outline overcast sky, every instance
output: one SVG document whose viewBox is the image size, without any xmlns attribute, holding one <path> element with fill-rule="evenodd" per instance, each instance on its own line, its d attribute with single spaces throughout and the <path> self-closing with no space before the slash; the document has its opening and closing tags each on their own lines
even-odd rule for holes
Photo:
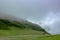
<svg viewBox="0 0 60 40">
<path fill-rule="evenodd" d="M 44 26 L 49 26 L 47 28 L 51 29 L 50 30 L 46 29 L 47 30 L 51 33 L 60 33 L 59 29 L 60 31 L 60 20 L 59 22 L 60 18 L 59 19 L 60 15 L 60 0 L 0 0 L 0 11 L 13 15 L 19 18 L 21 18 L 26 19 L 30 21 L 38 24 L 44 27 L 45 29 L 46 27 Z M 58 24 L 58 25 L 57 26 L 57 24 Z M 55 30 L 55 28 L 56 28 L 56 29 Z"/>
</svg>

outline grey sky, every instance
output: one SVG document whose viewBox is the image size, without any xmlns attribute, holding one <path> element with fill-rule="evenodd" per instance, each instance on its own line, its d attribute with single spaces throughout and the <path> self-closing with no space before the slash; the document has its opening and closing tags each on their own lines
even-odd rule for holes
<svg viewBox="0 0 60 40">
<path fill-rule="evenodd" d="M 60 31 L 58 31 L 58 29 L 60 27 L 60 25 L 56 28 L 56 31 L 55 28 L 56 26 L 54 26 L 56 21 L 57 23 L 56 25 L 58 24 L 58 20 L 60 20 L 59 16 L 60 17 L 60 0 L 0 0 L 0 10 L 3 12 L 13 15 L 19 18 L 27 19 L 28 20 L 31 21 L 40 25 L 39 23 L 41 22 L 42 23 L 41 25 L 45 26 L 46 25 L 49 26 L 49 28 L 51 28 L 49 31 L 52 33 L 60 33 Z M 59 24 L 60 24 L 60 21 L 59 21 Z M 57 19 L 57 20 L 56 19 Z M 58 32 L 57 31 L 58 31 Z"/>
</svg>

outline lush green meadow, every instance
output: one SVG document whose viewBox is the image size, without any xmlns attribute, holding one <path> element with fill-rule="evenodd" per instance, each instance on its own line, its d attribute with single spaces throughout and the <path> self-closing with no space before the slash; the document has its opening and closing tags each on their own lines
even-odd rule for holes
<svg viewBox="0 0 60 40">
<path fill-rule="evenodd" d="M 52 35 L 44 34 L 41 32 L 29 29 L 30 30 L 26 29 L 21 29 L 14 27 L 9 28 L 12 30 L 0 30 L 0 40 L 60 40 L 60 35 Z"/>
<path fill-rule="evenodd" d="M 18 30 L 14 29 L 16 30 L 0 30 L 0 40 L 60 40 L 60 35 L 50 35 L 44 34 L 44 36 L 41 32 L 29 30 L 23 29 L 25 30 L 20 29 L 22 30 Z"/>
</svg>

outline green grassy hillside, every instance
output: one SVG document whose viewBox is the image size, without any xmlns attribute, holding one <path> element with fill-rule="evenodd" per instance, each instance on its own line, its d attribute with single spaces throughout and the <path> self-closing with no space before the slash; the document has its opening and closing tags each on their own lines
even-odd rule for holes
<svg viewBox="0 0 60 40">
<path fill-rule="evenodd" d="M 20 22 L 16 21 L 9 21 L 4 19 L 0 19 L 0 30 L 3 30 L 1 29 L 6 30 L 10 30 L 11 27 L 15 27 L 21 29 L 26 29 L 30 30 L 28 29 L 33 30 L 46 33 L 46 34 L 50 34 L 48 33 L 42 28 L 38 25 L 27 21 Z"/>
<path fill-rule="evenodd" d="M 42 28 L 38 25 L 27 21 L 21 22 L 15 21 L 11 21 L 0 19 L 0 40 L 60 40 L 60 35 L 51 35 L 48 33 Z"/>
</svg>

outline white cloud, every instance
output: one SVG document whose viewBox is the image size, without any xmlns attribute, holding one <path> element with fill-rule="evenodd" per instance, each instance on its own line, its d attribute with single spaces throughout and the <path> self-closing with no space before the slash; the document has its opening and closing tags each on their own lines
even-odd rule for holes
<svg viewBox="0 0 60 40">
<path fill-rule="evenodd" d="M 38 23 L 40 24 L 41 21 L 43 25 L 50 25 L 50 29 L 56 20 L 60 20 L 59 16 L 60 18 L 60 0 L 0 0 L 0 11 L 13 15 L 19 18 L 22 18 L 27 19 L 32 22 L 35 23 L 39 24 Z M 56 31 L 50 30 L 54 32 Z M 52 14 L 52 12 L 53 12 L 53 13 Z M 58 22 L 57 23 L 58 25 Z M 54 27 L 54 26 L 53 25 L 53 27 Z M 55 30 L 55 29 L 54 28 L 54 30 Z M 60 31 L 59 30 L 59 32 L 60 32 Z"/>
</svg>

